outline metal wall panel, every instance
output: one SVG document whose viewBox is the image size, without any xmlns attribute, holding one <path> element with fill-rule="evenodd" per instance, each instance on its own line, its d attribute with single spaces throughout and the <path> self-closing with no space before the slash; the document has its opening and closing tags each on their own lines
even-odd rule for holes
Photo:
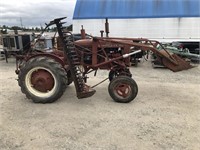
<svg viewBox="0 0 200 150">
<path fill-rule="evenodd" d="M 193 39 L 200 40 L 200 18 L 199 18 L 193 17 L 195 18 L 166 18 L 134 19 L 109 19 L 110 32 L 109 36 L 120 37 L 140 37 L 154 39 L 165 39 L 163 40 L 170 39 Z M 100 36 L 100 30 L 105 30 L 105 19 L 85 19 L 83 20 L 73 20 L 73 32 L 76 33 L 80 33 L 81 25 L 83 25 L 86 30 L 86 33 L 90 34 L 94 36 Z"/>
</svg>

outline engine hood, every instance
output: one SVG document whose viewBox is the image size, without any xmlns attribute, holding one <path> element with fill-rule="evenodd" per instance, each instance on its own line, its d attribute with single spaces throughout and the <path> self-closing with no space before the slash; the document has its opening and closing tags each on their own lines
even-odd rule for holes
<svg viewBox="0 0 200 150">
<path fill-rule="evenodd" d="M 78 40 L 73 43 L 76 45 L 86 47 L 92 47 L 93 39 L 80 39 L 82 40 Z"/>
</svg>

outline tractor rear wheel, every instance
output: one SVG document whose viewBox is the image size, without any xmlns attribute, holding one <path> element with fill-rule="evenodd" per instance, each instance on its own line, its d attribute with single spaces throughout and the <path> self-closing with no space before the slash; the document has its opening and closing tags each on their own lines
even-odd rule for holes
<svg viewBox="0 0 200 150">
<path fill-rule="evenodd" d="M 27 98 L 31 99 L 36 103 L 51 103 L 55 101 L 60 98 L 63 94 L 67 86 L 67 76 L 65 71 L 61 65 L 53 59 L 46 57 L 35 57 L 24 63 L 20 69 L 20 71 L 18 77 L 18 83 L 21 88 L 21 91 L 25 94 Z"/>
<path fill-rule="evenodd" d="M 136 83 L 131 77 L 125 76 L 117 76 L 119 77 L 115 77 L 110 83 L 108 89 L 108 91 L 110 95 L 113 99 L 114 101 L 122 103 L 127 103 L 132 101 L 137 95 L 138 91 L 138 87 Z"/>
</svg>

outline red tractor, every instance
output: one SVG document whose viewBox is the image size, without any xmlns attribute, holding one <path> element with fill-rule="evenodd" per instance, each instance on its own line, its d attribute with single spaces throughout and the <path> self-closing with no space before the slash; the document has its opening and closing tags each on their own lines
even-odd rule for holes
<svg viewBox="0 0 200 150">
<path fill-rule="evenodd" d="M 140 52 L 149 51 L 149 50 L 156 54 L 158 60 L 165 66 L 173 71 L 177 71 L 190 68 L 191 66 L 186 62 L 177 56 L 169 54 L 166 50 L 157 51 L 156 47 L 161 44 L 156 41 L 152 41 L 147 39 L 135 38 L 123 38 L 93 37 L 84 39 L 85 33 L 82 32 L 83 39 L 77 41 L 73 41 L 73 35 L 62 26 L 63 22 L 61 22 L 62 18 L 57 18 L 45 26 L 47 28 L 52 25 L 56 25 L 59 37 L 63 47 L 63 51 L 54 49 L 46 51 L 30 50 L 24 55 L 17 55 L 16 60 L 16 65 L 17 67 L 16 72 L 18 75 L 18 82 L 22 92 L 30 99 L 37 103 L 50 103 L 55 101 L 61 97 L 68 85 L 74 82 L 76 93 L 78 98 L 86 98 L 91 96 L 95 93 L 94 89 L 86 84 L 87 74 L 93 71 L 95 72 L 99 69 L 104 69 L 109 70 L 108 78 L 110 81 L 108 88 L 108 92 L 114 101 L 123 103 L 127 103 L 133 100 L 137 95 L 138 91 L 138 87 L 135 81 L 131 77 L 131 73 L 129 69 L 130 64 L 130 56 Z"/>
</svg>

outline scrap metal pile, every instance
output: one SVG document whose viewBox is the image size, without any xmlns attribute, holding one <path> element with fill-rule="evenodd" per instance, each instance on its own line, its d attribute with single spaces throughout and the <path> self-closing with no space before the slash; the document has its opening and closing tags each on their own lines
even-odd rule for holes
<svg viewBox="0 0 200 150">
<path fill-rule="evenodd" d="M 195 53 L 194 51 L 193 53 L 189 51 L 192 51 L 187 48 L 184 48 L 179 46 L 179 47 L 173 45 L 173 43 L 163 43 L 165 44 L 161 44 L 165 47 L 166 50 L 172 53 L 176 54 L 181 57 L 183 58 L 187 58 L 194 62 L 200 62 L 200 49 L 198 48 L 195 49 Z"/>
</svg>

